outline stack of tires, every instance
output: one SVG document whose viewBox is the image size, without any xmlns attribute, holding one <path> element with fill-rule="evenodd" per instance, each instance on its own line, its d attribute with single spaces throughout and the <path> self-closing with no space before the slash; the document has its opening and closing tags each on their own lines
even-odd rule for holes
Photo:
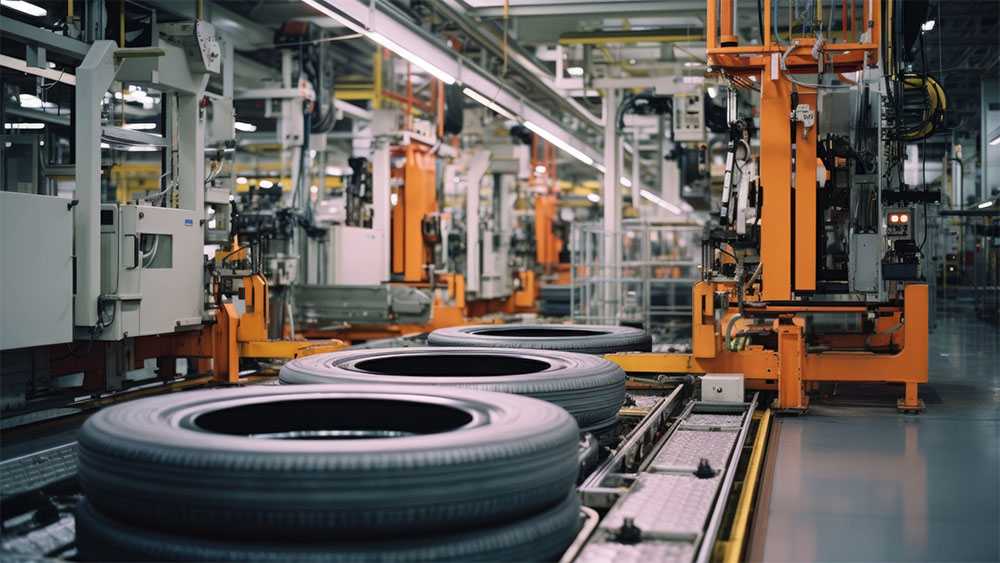
<svg viewBox="0 0 1000 563">
<path fill-rule="evenodd" d="M 574 488 L 577 471 L 578 426 L 566 410 L 533 398 L 481 390 L 429 386 L 347 384 L 282 386 L 187 392 L 149 398 L 107 408 L 90 417 L 79 435 L 79 477 L 85 497 L 77 512 L 77 543 L 82 560 L 340 561 L 503 560 L 534 561 L 556 559 L 578 533 L 579 505 Z"/>
</svg>

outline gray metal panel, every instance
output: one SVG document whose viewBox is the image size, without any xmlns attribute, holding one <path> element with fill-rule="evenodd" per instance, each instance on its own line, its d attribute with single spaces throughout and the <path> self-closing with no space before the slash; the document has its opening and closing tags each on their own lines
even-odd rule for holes
<svg viewBox="0 0 1000 563">
<path fill-rule="evenodd" d="M 645 541 L 639 544 L 605 543 L 589 543 L 576 560 L 577 563 L 655 563 L 677 561 L 691 561 L 694 556 L 694 545 L 688 542 L 650 541 Z"/>
<path fill-rule="evenodd" d="M 600 528 L 607 530 L 618 530 L 623 524 L 625 518 L 632 518 L 645 535 L 651 535 L 659 539 L 683 539 L 693 541 L 700 536 L 719 487 L 720 476 L 707 479 L 700 479 L 691 474 L 655 474 L 643 473 L 633 488 L 633 493 L 628 495 L 612 509 L 600 524 Z"/>
<path fill-rule="evenodd" d="M 68 208 L 69 200 L 56 197 L 8 192 L 0 192 L 0 350 L 70 342 L 72 338 L 73 308 L 72 262 L 73 228 L 72 211 Z"/>
<path fill-rule="evenodd" d="M 707 459 L 712 468 L 719 470 L 725 465 L 737 436 L 736 432 L 689 431 L 685 430 L 677 430 L 654 460 L 653 465 L 665 467 L 697 467 L 701 458 Z"/>
</svg>

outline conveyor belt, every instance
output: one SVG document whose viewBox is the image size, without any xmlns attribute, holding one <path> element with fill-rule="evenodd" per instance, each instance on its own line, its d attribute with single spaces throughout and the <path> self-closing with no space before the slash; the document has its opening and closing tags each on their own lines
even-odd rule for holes
<svg viewBox="0 0 1000 563">
<path fill-rule="evenodd" d="M 575 560 L 579 562 L 601 562 L 644 563 L 648 561 L 683 562 L 708 561 L 715 539 L 756 405 L 756 397 L 753 402 L 731 404 L 691 402 L 642 462 L 632 470 L 628 457 L 636 454 L 619 450 L 580 488 L 584 502 L 596 508 L 611 507 Z M 696 475 L 699 462 L 707 461 L 713 471 Z"/>
<path fill-rule="evenodd" d="M 73 477 L 77 470 L 77 442 L 71 442 L 0 463 L 0 501 Z"/>
</svg>

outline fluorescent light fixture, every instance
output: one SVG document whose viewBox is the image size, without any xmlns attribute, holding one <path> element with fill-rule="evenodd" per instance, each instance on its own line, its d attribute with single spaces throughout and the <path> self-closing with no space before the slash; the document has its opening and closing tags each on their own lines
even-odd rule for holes
<svg viewBox="0 0 1000 563">
<path fill-rule="evenodd" d="M 651 202 L 669 211 L 674 214 L 679 215 L 681 214 L 681 209 L 674 205 L 664 200 L 658 196 L 644 189 L 640 191 L 640 195 Z"/>
<path fill-rule="evenodd" d="M 315 0 L 302 0 L 302 2 L 312 7 L 333 19 L 348 28 L 357 33 L 363 34 L 367 33 L 365 29 L 350 19 L 343 16 L 334 11 L 330 8 L 322 3 Z"/>
<path fill-rule="evenodd" d="M 578 77 L 583 76 L 584 72 L 584 68 L 579 66 L 573 66 L 568 68 L 567 66 L 566 71 L 569 76 Z"/>
<path fill-rule="evenodd" d="M 319 191 L 319 187 L 316 185 L 311 185 L 310 188 L 310 192 L 313 194 L 317 194 Z"/>
<path fill-rule="evenodd" d="M 4 129 L 31 130 L 44 129 L 44 123 L 30 122 L 22 122 L 20 123 L 4 123 Z"/>
<path fill-rule="evenodd" d="M 924 22 L 921 26 L 921 30 L 925 32 L 929 32 L 933 30 L 935 26 L 936 22 L 936 21 L 932 19 L 933 20 L 928 20 Z"/>
<path fill-rule="evenodd" d="M 699 62 L 692 61 L 684 62 L 684 66 L 688 68 L 694 68 L 703 66 L 703 63 Z"/>
<path fill-rule="evenodd" d="M 547 169 L 544 165 L 537 165 L 534 170 L 536 174 L 545 174 Z"/>
<path fill-rule="evenodd" d="M 1000 135 L 997 135 L 996 137 L 992 139 L 989 143 L 990 146 L 993 146 L 1000 145 Z"/>
<path fill-rule="evenodd" d="M 627 188 L 631 188 L 633 186 L 633 182 L 628 178 L 624 176 L 621 176 L 619 180 L 620 184 L 623 186 Z"/>
<path fill-rule="evenodd" d="M 343 168 L 336 166 L 326 166 L 325 171 L 326 175 L 331 176 L 344 176 L 345 172 Z"/>
<path fill-rule="evenodd" d="M 236 183 L 240 185 L 244 185 L 248 183 L 248 178 L 240 176 L 236 178 Z"/>
<path fill-rule="evenodd" d="M 525 121 L 524 124 L 527 128 L 540 136 L 549 142 L 587 165 L 594 165 L 593 159 L 574 147 L 570 145 L 565 141 L 557 137 L 548 131 L 529 121 Z"/>
<path fill-rule="evenodd" d="M 510 112 L 492 100 L 467 87 L 462 90 L 464 94 L 469 97 L 500 115 L 510 120 L 517 120 L 515 116 Z"/>
<path fill-rule="evenodd" d="M 606 167 L 602 164 L 598 163 L 593 165 L 595 169 L 597 169 L 601 174 L 605 174 L 606 172 Z"/>
<path fill-rule="evenodd" d="M 34 95 L 30 94 L 19 94 L 19 103 L 22 108 L 29 109 L 38 109 L 43 107 L 43 103 L 41 99 Z"/>
<path fill-rule="evenodd" d="M 599 195 L 595 193 L 590 193 L 585 197 L 591 202 L 595 203 L 599 203 L 601 199 Z"/>
<path fill-rule="evenodd" d="M 135 146 L 131 146 L 127 148 L 127 152 L 155 152 L 159 150 L 157 147 L 152 146 L 140 145 Z"/>
<path fill-rule="evenodd" d="M 20 0 L 0 0 L 0 6 L 10 8 L 21 12 L 31 16 L 43 16 L 47 14 L 47 10 L 41 7 L 26 1 Z"/>
<path fill-rule="evenodd" d="M 234 124 L 234 128 L 239 131 L 246 132 L 254 132 L 257 130 L 257 126 L 249 123 L 236 121 Z"/>
<path fill-rule="evenodd" d="M 103 149 L 110 149 L 110 145 L 107 143 L 102 142 L 101 144 L 100 142 L 100 148 Z"/>
<path fill-rule="evenodd" d="M 377 32 L 373 31 L 366 34 L 369 38 L 432 75 L 436 78 L 449 85 L 455 83 L 456 79 L 451 75 L 435 66 L 426 60 Z"/>
<path fill-rule="evenodd" d="M 990 200 L 991 201 L 984 201 L 977 205 L 977 208 L 981 209 L 985 209 L 990 207 L 994 205 L 994 201 Z"/>
<path fill-rule="evenodd" d="M 258 184 L 260 188 L 269 188 L 273 187 L 274 183 L 268 180 L 261 180 Z"/>
<path fill-rule="evenodd" d="M 127 123 L 124 127 L 125 129 L 136 130 L 151 130 L 156 128 L 158 126 L 154 123 Z"/>
</svg>

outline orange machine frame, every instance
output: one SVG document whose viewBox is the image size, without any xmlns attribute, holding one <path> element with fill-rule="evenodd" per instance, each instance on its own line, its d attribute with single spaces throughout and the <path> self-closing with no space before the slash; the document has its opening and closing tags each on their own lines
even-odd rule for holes
<svg viewBox="0 0 1000 563">
<path fill-rule="evenodd" d="M 805 335 L 810 313 L 864 314 L 870 310 L 867 304 L 843 303 L 817 305 L 795 300 L 816 290 L 816 125 L 806 130 L 802 122 L 796 122 L 795 160 L 789 130 L 792 93 L 814 113 L 817 109 L 816 89 L 795 84 L 786 73 L 818 72 L 817 61 L 811 56 L 816 39 L 799 37 L 791 47 L 772 42 L 771 0 L 764 0 L 764 44 L 739 47 L 732 25 L 733 0 L 721 0 L 721 27 L 717 12 L 717 0 L 708 0 L 707 29 L 708 66 L 740 86 L 747 86 L 750 78 L 760 83 L 760 179 L 766 203 L 761 220 L 760 258 L 763 269 L 755 304 L 739 309 L 741 317 L 769 320 L 763 327 L 776 335 L 776 350 L 754 344 L 738 350 L 726 346 L 726 332 L 746 320 L 736 317 L 736 288 L 732 282 L 699 282 L 693 289 L 692 354 L 615 354 L 608 356 L 630 373 L 698 373 L 721 372 L 743 373 L 749 388 L 777 390 L 776 408 L 801 412 L 809 406 L 806 392 L 820 382 L 847 381 L 878 381 L 904 384 L 904 393 L 897 405 L 902 411 L 922 410 L 917 384 L 927 382 L 928 358 L 928 287 L 923 284 L 906 284 L 902 292 L 902 303 L 872 306 L 878 315 L 872 335 L 822 335 L 823 352 L 807 350 Z M 862 9 L 862 28 L 870 32 L 868 43 L 827 43 L 819 49 L 837 72 L 853 71 L 877 62 L 881 21 L 878 6 L 866 0 Z M 883 348 L 884 353 L 864 352 L 866 339 Z M 900 328 L 885 331 L 894 324 Z M 724 308 L 716 312 L 717 302 Z M 784 57 L 786 70 L 780 68 Z"/>
</svg>

